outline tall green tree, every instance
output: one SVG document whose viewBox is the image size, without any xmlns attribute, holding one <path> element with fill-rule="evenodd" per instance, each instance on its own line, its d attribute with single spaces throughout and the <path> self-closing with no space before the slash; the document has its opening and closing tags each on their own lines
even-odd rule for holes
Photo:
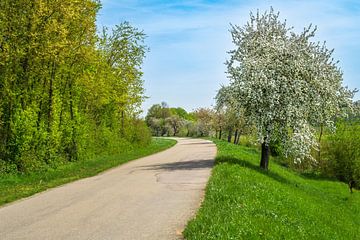
<svg viewBox="0 0 360 240">
<path fill-rule="evenodd" d="M 124 141 L 135 141 L 138 137 L 137 129 L 144 129 L 138 121 L 140 105 L 144 98 L 141 66 L 147 49 L 144 43 L 145 34 L 126 22 L 119 24 L 110 32 L 105 30 L 103 35 L 99 37 L 96 33 L 96 16 L 101 4 L 96 0 L 55 0 L 51 1 L 43 0 L 36 1 L 26 0 L 2 0 L 0 6 L 0 167 L 5 164 L 15 166 L 18 171 L 29 171 L 50 165 L 68 161 L 73 161 L 90 152 L 96 153 L 100 149 L 106 149 Z M 148 138 L 146 133 L 143 138 Z"/>
</svg>

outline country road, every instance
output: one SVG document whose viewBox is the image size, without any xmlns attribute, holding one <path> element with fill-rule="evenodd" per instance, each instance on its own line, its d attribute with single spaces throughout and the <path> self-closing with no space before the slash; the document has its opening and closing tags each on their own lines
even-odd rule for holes
<svg viewBox="0 0 360 240">
<path fill-rule="evenodd" d="M 53 240 L 77 239 L 102 240 L 111 239 L 118 240 L 157 239 L 155 240 L 181 239 L 181 232 L 200 204 L 204 189 L 212 167 L 216 152 L 216 147 L 212 142 L 199 139 L 193 139 L 177 138 L 178 144 L 167 150 L 120 166 L 93 177 L 81 180 L 55 188 L 28 198 L 0 208 L 0 240 L 21 239 Z"/>
</svg>

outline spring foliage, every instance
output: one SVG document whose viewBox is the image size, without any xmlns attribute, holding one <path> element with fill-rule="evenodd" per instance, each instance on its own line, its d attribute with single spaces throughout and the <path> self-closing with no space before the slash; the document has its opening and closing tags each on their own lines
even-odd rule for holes
<svg viewBox="0 0 360 240">
<path fill-rule="evenodd" d="M 0 172 L 19 171 L 28 171 L 67 161 L 72 161 L 105 151 L 112 152 L 120 151 L 129 146 L 129 142 L 146 142 L 149 136 L 145 125 L 136 119 L 143 96 L 141 64 L 147 50 L 144 44 L 144 34 L 126 22 L 120 24 L 111 31 L 105 29 L 100 37 L 96 33 L 96 16 L 101 4 L 95 0 L 68 0 L 40 1 L 24 0 L 18 1 L 0 0 Z M 144 131 L 144 136 L 136 131 Z"/>
<path fill-rule="evenodd" d="M 318 146 L 315 137 L 315 126 L 334 127 L 333 117 L 341 112 L 342 106 L 351 104 L 351 92 L 342 86 L 342 75 L 341 71 L 332 57 L 333 50 L 328 50 L 325 44 L 315 43 L 310 40 L 315 36 L 316 29 L 310 25 L 300 33 L 296 33 L 286 26 L 286 22 L 281 21 L 278 14 L 271 10 L 263 14 L 257 13 L 256 15 L 250 14 L 250 19 L 245 26 L 241 27 L 235 25 L 230 28 L 235 49 L 230 52 L 230 59 L 227 63 L 228 73 L 231 83 L 227 89 L 234 97 L 245 111 L 245 115 L 256 127 L 260 142 L 268 145 L 275 140 L 280 142 L 288 156 L 293 156 L 296 161 L 300 161 L 305 158 L 311 158 L 310 151 Z"/>
</svg>

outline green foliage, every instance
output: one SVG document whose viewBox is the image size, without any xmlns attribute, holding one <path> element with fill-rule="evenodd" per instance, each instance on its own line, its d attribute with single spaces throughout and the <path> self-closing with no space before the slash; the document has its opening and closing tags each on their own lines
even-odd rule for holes
<svg viewBox="0 0 360 240">
<path fill-rule="evenodd" d="M 357 239 L 360 233 L 360 195 L 358 191 L 350 195 L 346 184 L 326 179 L 306 177 L 280 166 L 273 162 L 270 171 L 263 171 L 258 166 L 259 151 L 255 149 L 231 144 L 222 141 L 214 140 L 218 148 L 218 153 L 212 175 L 206 189 L 205 199 L 195 219 L 189 222 L 184 234 L 186 239 L 299 239 Z"/>
<path fill-rule="evenodd" d="M 170 108 L 171 115 L 176 115 L 182 119 L 190 121 L 194 121 L 194 116 L 190 114 L 184 109 L 180 107 L 176 108 Z"/>
<path fill-rule="evenodd" d="M 186 137 L 195 136 L 199 136 L 199 129 L 201 130 L 202 125 L 199 120 L 195 113 L 189 113 L 184 109 L 180 107 L 176 108 L 170 108 L 167 103 L 163 102 L 160 104 L 155 104 L 151 106 L 145 118 L 146 124 L 151 129 L 153 136 L 165 136 L 163 135 L 171 136 L 188 136 Z"/>
<path fill-rule="evenodd" d="M 171 116 L 171 112 L 168 106 L 164 101 L 163 103 L 159 104 L 155 104 L 149 109 L 145 119 L 147 126 L 149 126 L 152 131 L 152 134 L 156 136 L 164 136 L 168 131 L 168 129 L 166 125 L 166 119 Z"/>
<path fill-rule="evenodd" d="M 151 141 L 147 130 L 137 119 L 141 103 L 144 98 L 141 65 L 148 49 L 144 44 L 145 34 L 126 22 L 119 24 L 111 31 L 104 30 L 103 36 L 96 36 L 96 15 L 100 7 L 99 1 L 93 0 L 72 1 L 68 0 L 59 1 L 31 0 L 18 1 L 2 0 L 0 4 L 0 156 L 1 174 L 17 171 L 24 172 L 31 172 L 96 155 L 106 151 L 116 154 L 121 148 L 139 143 L 143 145 Z"/>
<path fill-rule="evenodd" d="M 348 182 L 354 179 L 358 187 L 360 187 L 360 121 L 355 119 L 350 121 L 342 121 L 338 122 L 335 133 L 328 136 L 324 144 L 325 145 L 324 152 L 324 160 L 326 165 L 322 167 L 322 171 L 327 174 L 336 177 L 342 181 Z"/>
<path fill-rule="evenodd" d="M 177 141 L 169 139 L 160 139 L 154 138 L 148 145 L 144 146 L 139 145 L 133 146 L 130 150 L 129 146 L 124 146 L 119 153 L 113 155 L 106 153 L 97 156 L 93 158 L 87 158 L 86 160 L 74 162 L 54 168 L 47 168 L 40 172 L 36 172 L 25 174 L 14 174 L 0 175 L 0 205 L 14 201 L 14 200 L 29 196 L 41 191 L 73 181 L 83 178 L 93 176 L 105 170 L 138 158 L 164 150 L 174 145 Z M 1 161 L 0 162 L 0 169 L 2 168 Z"/>
</svg>

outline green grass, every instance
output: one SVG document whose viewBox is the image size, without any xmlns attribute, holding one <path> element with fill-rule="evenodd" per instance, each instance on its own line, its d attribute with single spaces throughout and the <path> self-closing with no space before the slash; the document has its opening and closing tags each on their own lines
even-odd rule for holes
<svg viewBox="0 0 360 240">
<path fill-rule="evenodd" d="M 134 147 L 134 150 L 128 151 L 117 155 L 107 156 L 100 156 L 89 160 L 70 163 L 61 166 L 55 169 L 49 169 L 45 171 L 32 173 L 33 174 L 13 175 L 0 176 L 0 205 L 2 205 L 24 197 L 30 196 L 41 191 L 83 178 L 93 176 L 103 171 L 135 159 L 155 153 L 166 149 L 174 145 L 177 141 L 169 139 L 154 138 L 151 143 L 151 144 L 145 147 Z"/>
<path fill-rule="evenodd" d="M 346 184 L 328 179 L 305 176 L 283 167 L 271 160 L 269 172 L 264 172 L 258 168 L 260 155 L 256 149 L 240 146 L 236 146 L 222 141 L 214 140 L 218 148 L 218 153 L 212 175 L 207 186 L 205 199 L 195 218 L 189 222 L 184 232 L 185 239 L 200 239 L 204 240 L 217 239 L 315 239 L 360 239 L 360 192 L 356 191 L 351 195 Z"/>
</svg>

